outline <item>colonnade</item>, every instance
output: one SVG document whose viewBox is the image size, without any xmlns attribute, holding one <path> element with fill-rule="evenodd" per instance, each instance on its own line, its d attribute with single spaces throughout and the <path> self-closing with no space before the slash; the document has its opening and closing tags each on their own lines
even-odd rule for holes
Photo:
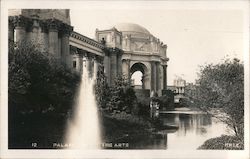
<svg viewBox="0 0 250 159">
<path fill-rule="evenodd" d="M 158 91 L 163 89 L 163 90 L 167 89 L 167 65 L 161 64 L 160 62 L 156 61 L 151 61 L 151 91 L 155 91 L 158 92 Z M 162 78 L 159 77 L 161 76 Z M 161 71 L 162 69 L 162 73 Z"/>
<path fill-rule="evenodd" d="M 10 16 L 9 19 L 9 27 L 8 31 L 9 39 L 10 41 L 15 42 L 19 45 L 26 42 L 33 44 L 39 49 L 43 52 L 48 52 L 53 55 L 54 55 L 55 58 L 59 58 L 64 62 L 68 61 L 66 60 L 69 55 L 70 50 L 69 45 L 69 38 L 70 34 L 73 30 L 73 27 L 58 20 L 53 19 L 41 20 L 35 17 L 33 18 L 27 18 L 23 16 Z"/>
<path fill-rule="evenodd" d="M 87 70 L 88 76 L 91 78 L 96 79 L 98 71 L 100 64 L 100 62 L 96 56 L 89 56 L 85 55 L 84 57 L 83 55 L 83 64 L 86 64 Z M 84 73 L 83 71 L 82 73 Z"/>
<path fill-rule="evenodd" d="M 73 69 L 79 73 L 86 73 L 84 72 L 83 71 L 83 67 L 84 67 L 88 68 L 86 69 L 89 77 L 94 79 L 98 76 L 97 75 L 99 69 L 103 69 L 103 57 L 95 55 L 94 53 L 88 52 L 85 50 L 80 49 L 73 46 L 70 46 L 71 52 L 72 56 L 73 54 L 73 60 L 72 58 L 73 64 L 71 64 L 71 69 L 73 66 Z"/>
</svg>

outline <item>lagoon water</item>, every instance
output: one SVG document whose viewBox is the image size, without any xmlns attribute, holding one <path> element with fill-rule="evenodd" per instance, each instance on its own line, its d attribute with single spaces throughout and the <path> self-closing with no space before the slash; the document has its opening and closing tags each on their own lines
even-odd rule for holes
<svg viewBox="0 0 250 159">
<path fill-rule="evenodd" d="M 208 139 L 221 136 L 223 134 L 231 134 L 230 130 L 226 126 L 226 125 L 218 121 L 214 118 L 206 114 L 200 112 L 190 111 L 174 111 L 170 112 L 159 113 L 159 117 L 163 122 L 164 125 L 170 125 L 174 127 L 176 126 L 180 128 L 176 129 L 178 130 L 174 129 L 165 131 L 160 134 L 162 135 L 143 138 L 139 137 L 129 140 L 130 148 L 133 149 L 165 149 L 172 150 L 176 149 L 181 150 L 195 150 L 200 146 Z"/>
<path fill-rule="evenodd" d="M 159 118 L 165 126 L 171 127 L 170 129 L 162 130 L 153 135 L 149 135 L 135 134 L 132 136 L 127 136 L 123 137 L 118 141 L 114 141 L 118 144 L 122 144 L 126 145 L 125 148 L 134 149 L 160 149 L 195 150 L 200 146 L 208 139 L 221 136 L 223 134 L 227 135 L 233 133 L 227 129 L 226 125 L 218 121 L 214 118 L 208 115 L 198 111 L 191 111 L 186 108 L 181 110 L 177 109 L 174 111 L 163 111 L 157 113 Z M 101 149 L 101 143 L 99 119 L 99 115 L 95 101 L 95 98 L 93 90 L 93 84 L 96 77 L 90 78 L 87 69 L 86 65 L 83 65 L 83 70 L 82 81 L 79 94 L 78 100 L 77 100 L 75 113 L 73 119 L 69 125 L 67 136 L 67 142 L 72 144 L 71 148 L 82 149 Z"/>
</svg>

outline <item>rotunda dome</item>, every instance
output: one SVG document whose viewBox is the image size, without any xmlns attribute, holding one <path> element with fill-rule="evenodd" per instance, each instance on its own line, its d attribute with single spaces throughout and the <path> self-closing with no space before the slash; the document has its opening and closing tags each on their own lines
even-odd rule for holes
<svg viewBox="0 0 250 159">
<path fill-rule="evenodd" d="M 125 33 L 130 33 L 139 34 L 143 34 L 150 35 L 150 32 L 148 30 L 141 26 L 137 24 L 131 23 L 120 23 L 114 26 L 118 31 Z"/>
</svg>

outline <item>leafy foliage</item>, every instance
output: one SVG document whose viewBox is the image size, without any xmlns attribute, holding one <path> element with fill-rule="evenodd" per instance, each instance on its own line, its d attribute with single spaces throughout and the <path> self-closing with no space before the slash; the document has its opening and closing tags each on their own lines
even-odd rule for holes
<svg viewBox="0 0 250 159">
<path fill-rule="evenodd" d="M 240 150 L 244 149 L 244 144 L 237 139 L 237 137 L 233 136 L 229 136 L 223 135 L 220 137 L 218 137 L 210 139 L 206 141 L 204 141 L 206 142 L 197 149 L 207 149 L 224 150 Z"/>
<path fill-rule="evenodd" d="M 110 112 L 119 111 L 117 112 L 122 111 L 131 112 L 137 100 L 133 89 L 129 87 L 129 83 L 127 79 L 123 76 L 122 75 L 118 75 L 116 79 L 114 80 L 114 84 L 110 86 L 108 86 L 106 82 L 106 78 L 103 73 L 104 72 L 99 72 L 98 75 L 97 82 L 95 88 L 96 96 L 98 103 L 99 107 Z"/>
<path fill-rule="evenodd" d="M 9 106 L 10 110 L 15 111 L 27 113 L 28 112 L 43 112 L 50 111 L 63 112 L 67 112 L 71 108 L 77 87 L 80 81 L 79 76 L 63 66 L 60 62 L 47 53 L 43 53 L 37 50 L 35 46 L 24 44 L 16 46 L 10 43 L 9 52 L 9 67 L 8 71 L 9 75 Z"/>
<path fill-rule="evenodd" d="M 159 97 L 158 96 L 160 107 L 160 109 L 166 109 L 170 110 L 174 108 L 173 97 L 172 98 L 170 94 L 166 95 L 167 94 L 163 95 Z"/>
<path fill-rule="evenodd" d="M 213 64 L 207 65 L 201 68 L 199 80 L 196 89 L 196 95 L 189 97 L 191 102 L 190 103 L 211 114 L 216 117 L 221 121 L 225 123 L 234 131 L 236 136 L 243 140 L 244 118 L 244 71 L 243 64 L 237 59 L 232 60 L 225 60 L 223 63 L 214 65 Z"/>
<path fill-rule="evenodd" d="M 110 90 L 106 81 L 106 76 L 105 78 L 104 72 L 102 68 L 99 68 L 97 73 L 97 77 L 95 85 L 95 92 L 97 103 L 99 107 L 99 109 L 103 109 L 106 108 L 106 104 L 110 99 Z M 100 65 L 99 67 L 101 67 Z"/>
</svg>

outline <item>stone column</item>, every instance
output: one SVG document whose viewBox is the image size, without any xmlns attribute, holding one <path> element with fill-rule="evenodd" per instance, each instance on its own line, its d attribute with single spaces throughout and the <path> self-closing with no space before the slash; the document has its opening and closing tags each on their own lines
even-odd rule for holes
<svg viewBox="0 0 250 159">
<path fill-rule="evenodd" d="M 87 65 L 88 77 L 91 78 L 92 78 L 93 73 L 92 69 L 93 71 L 93 57 L 92 59 L 91 55 L 88 55 L 87 61 Z"/>
<path fill-rule="evenodd" d="M 108 52 L 106 52 L 104 58 L 104 62 L 103 60 L 104 64 L 104 73 L 107 79 L 107 82 L 109 86 L 110 84 L 110 57 Z"/>
<path fill-rule="evenodd" d="M 40 39 L 41 49 L 42 52 L 48 52 L 49 48 L 48 33 L 48 27 L 46 22 L 40 22 L 41 30 L 41 35 Z"/>
<path fill-rule="evenodd" d="M 161 66 L 163 67 L 163 89 L 166 90 L 167 88 L 167 82 L 166 69 L 166 65 Z"/>
<path fill-rule="evenodd" d="M 28 30 L 27 28 L 28 35 L 27 33 L 28 37 L 26 40 L 32 44 L 34 44 L 37 46 L 35 47 L 40 47 L 39 44 L 38 38 L 40 37 L 38 37 L 39 31 L 39 26 L 40 28 L 38 21 L 38 19 L 33 19 L 33 20 L 28 22 Z"/>
<path fill-rule="evenodd" d="M 68 58 L 66 57 L 70 56 L 69 40 L 69 37 L 72 30 L 73 29 L 68 26 L 65 26 L 63 29 L 62 33 L 61 42 L 61 50 L 62 62 L 68 66 L 70 65 L 69 61 L 67 61 Z"/>
<path fill-rule="evenodd" d="M 129 81 L 130 79 L 130 60 L 128 59 L 124 59 L 122 62 L 122 72 L 124 76 L 125 74 L 125 76 Z"/>
<path fill-rule="evenodd" d="M 166 77 L 166 90 L 167 88 L 167 66 L 169 65 L 166 65 L 166 71 L 165 69 Z"/>
<path fill-rule="evenodd" d="M 155 81 L 156 89 L 157 93 L 160 88 L 159 86 L 161 85 L 159 85 L 160 81 L 160 77 L 159 72 L 160 74 L 159 67 L 159 62 L 156 62 L 156 83 Z"/>
<path fill-rule="evenodd" d="M 157 88 L 157 72 L 158 74 L 157 69 L 157 64 L 156 63 L 158 62 L 154 62 L 154 71 L 153 69 L 154 73 L 154 78 L 153 76 L 154 80 L 154 89 L 156 93 L 158 89 Z"/>
<path fill-rule="evenodd" d="M 80 66 L 80 59 L 81 59 L 83 58 L 78 55 L 80 54 L 76 54 L 76 48 L 72 46 L 70 49 L 72 49 L 70 51 L 72 52 L 72 56 L 71 61 L 72 59 L 70 69 L 79 73 L 82 73 L 82 71 L 79 66 Z"/>
<path fill-rule="evenodd" d="M 8 37 L 9 41 L 14 42 L 14 29 L 15 27 L 14 26 L 13 19 L 9 17 L 8 24 Z"/>
<path fill-rule="evenodd" d="M 117 54 L 117 74 L 122 75 L 122 52 L 119 52 L 119 54 Z"/>
<path fill-rule="evenodd" d="M 90 55 L 86 54 L 85 57 L 85 62 L 86 60 L 85 65 L 87 73 L 86 71 L 85 74 L 86 72 L 89 78 L 91 75 L 91 63 L 92 57 L 91 59 Z M 83 71 L 83 73 L 84 73 L 84 72 Z"/>
<path fill-rule="evenodd" d="M 151 63 L 151 91 L 156 91 L 156 80 L 157 82 L 156 73 L 156 63 L 157 62 L 153 61 Z"/>
<path fill-rule="evenodd" d="M 127 62 L 127 68 L 128 72 L 127 75 L 129 76 L 127 76 L 129 84 L 130 86 L 131 82 L 131 78 L 130 65 L 130 59 L 128 59 Z"/>
<path fill-rule="evenodd" d="M 97 78 L 97 74 L 99 65 L 96 55 L 94 58 L 94 64 L 93 75 L 93 79 L 96 79 Z"/>
<path fill-rule="evenodd" d="M 16 36 L 16 40 L 17 44 L 25 41 L 26 35 L 26 27 L 25 29 L 26 25 L 26 20 L 22 17 L 18 17 L 15 19 L 15 23 L 16 27 L 15 25 Z"/>
<path fill-rule="evenodd" d="M 150 88 L 151 84 L 150 82 L 151 80 L 151 73 L 150 72 L 152 71 L 149 71 L 145 72 L 143 76 L 144 84 L 144 89 L 151 89 L 151 86 Z"/>
<path fill-rule="evenodd" d="M 122 62 L 122 73 L 127 79 L 128 75 L 127 64 L 127 59 L 123 59 Z"/>
<path fill-rule="evenodd" d="M 159 62 L 159 89 L 160 93 L 163 88 L 163 69 L 161 64 Z"/>
<path fill-rule="evenodd" d="M 110 71 L 111 69 L 111 85 L 114 84 L 114 80 L 117 76 L 117 57 L 116 52 L 112 51 L 114 52 L 111 52 L 111 58 L 110 63 L 111 67 Z"/>
<path fill-rule="evenodd" d="M 77 54 L 75 59 L 76 63 L 76 68 L 77 72 L 82 73 L 82 57 L 81 57 L 78 55 Z"/>
<path fill-rule="evenodd" d="M 151 83 L 151 89 L 150 87 L 151 91 L 151 93 L 154 89 L 154 77 L 153 79 L 154 71 L 153 73 L 154 67 L 152 60 L 151 63 L 151 80 L 150 85 Z"/>
<path fill-rule="evenodd" d="M 49 27 L 48 25 L 49 29 L 49 53 L 54 55 L 56 59 L 57 58 L 60 58 L 60 55 L 58 49 L 58 30 L 59 26 L 58 22 L 52 20 L 50 21 L 49 22 Z"/>
<path fill-rule="evenodd" d="M 82 74 L 89 73 L 85 71 L 87 71 L 87 66 L 88 62 L 87 64 L 88 57 L 87 59 L 87 54 L 84 54 L 82 60 L 82 72 L 81 70 Z M 86 69 L 85 70 L 85 68 L 86 68 Z"/>
</svg>

